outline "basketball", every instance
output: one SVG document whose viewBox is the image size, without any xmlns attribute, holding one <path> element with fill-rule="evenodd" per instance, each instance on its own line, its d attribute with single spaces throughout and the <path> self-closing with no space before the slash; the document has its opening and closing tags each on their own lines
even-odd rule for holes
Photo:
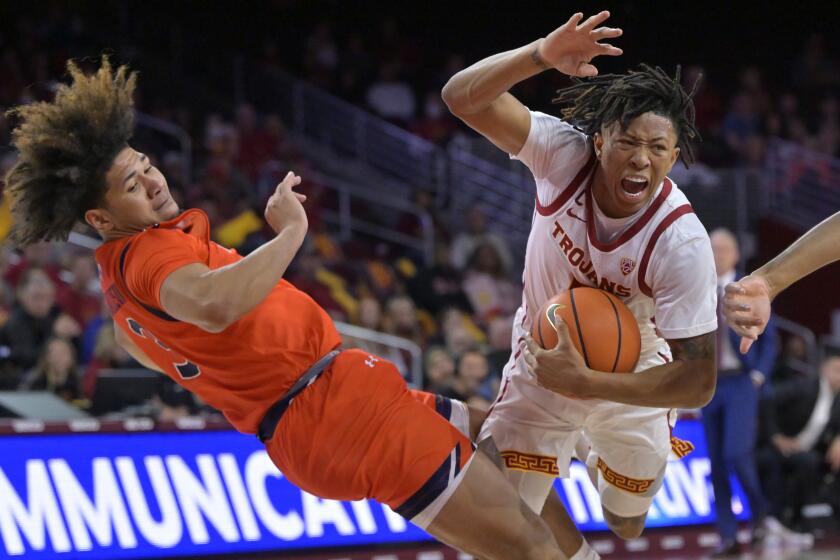
<svg viewBox="0 0 840 560">
<path fill-rule="evenodd" d="M 542 308 L 532 327 L 532 336 L 539 345 L 548 350 L 557 345 L 556 320 L 560 318 L 565 321 L 572 342 L 589 368 L 605 372 L 628 373 L 633 372 L 640 356 L 640 333 L 635 318 L 629 309 L 620 299 L 608 292 L 591 287 L 578 287 L 551 297 Z"/>
</svg>

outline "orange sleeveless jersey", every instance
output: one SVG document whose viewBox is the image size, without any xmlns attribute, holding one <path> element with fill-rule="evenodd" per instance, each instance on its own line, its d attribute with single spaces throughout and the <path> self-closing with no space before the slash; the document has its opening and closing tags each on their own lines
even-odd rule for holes
<svg viewBox="0 0 840 560">
<path fill-rule="evenodd" d="M 307 295 L 282 279 L 262 303 L 221 333 L 209 333 L 192 324 L 176 320 L 163 312 L 159 297 L 161 285 L 170 273 L 188 264 L 201 263 L 213 270 L 241 260 L 242 256 L 211 241 L 209 220 L 201 210 L 188 210 L 173 220 L 148 229 L 133 236 L 105 243 L 96 252 L 103 293 L 111 310 L 116 327 L 122 329 L 168 376 L 218 410 L 241 432 L 256 433 L 259 423 L 268 407 L 278 400 L 304 371 L 322 356 L 342 342 L 328 314 Z"/>
</svg>

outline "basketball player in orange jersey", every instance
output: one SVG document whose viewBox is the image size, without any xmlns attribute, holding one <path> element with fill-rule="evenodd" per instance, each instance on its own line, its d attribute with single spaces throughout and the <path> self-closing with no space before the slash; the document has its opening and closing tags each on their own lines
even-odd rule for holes
<svg viewBox="0 0 840 560">
<path fill-rule="evenodd" d="M 812 228 L 776 257 L 749 275 L 726 286 L 723 306 L 726 319 L 730 326 L 742 337 L 740 347 L 741 353 L 746 353 L 754 342 L 764 331 L 767 326 L 771 313 L 770 303 L 786 288 L 815 271 L 840 259 L 840 211 Z"/>
<path fill-rule="evenodd" d="M 685 453 L 687 446 L 670 438 L 676 408 L 702 407 L 711 399 L 715 386 L 716 277 L 709 237 L 680 190 L 667 176 L 678 157 L 692 163 L 691 139 L 696 136 L 691 95 L 661 69 L 644 66 L 626 74 L 600 76 L 590 60 L 599 55 L 620 55 L 622 50 L 599 41 L 619 36 L 622 30 L 600 26 L 610 15 L 604 11 L 584 21 L 580 12 L 549 35 L 520 48 L 490 56 L 455 74 L 442 90 L 443 99 L 454 114 L 501 149 L 528 166 L 536 181 L 536 204 L 525 257 L 523 302 L 515 317 L 512 354 L 499 393 L 479 436 L 479 449 L 497 447 L 507 475 L 534 512 L 541 513 L 556 476 L 567 476 L 570 457 L 583 433 L 592 447 L 578 452 L 596 479 L 605 520 L 617 535 L 629 539 L 641 534 L 652 499 L 661 485 L 669 452 Z M 590 370 L 573 347 L 561 321 L 558 348 L 542 350 L 527 336 L 536 315 L 549 298 L 578 284 L 611 291 L 628 305 L 638 324 L 643 344 L 635 375 L 620 375 Z M 528 109 L 508 91 L 521 81 L 550 69 L 587 79 L 559 92 L 557 102 L 564 106 L 563 119 Z M 566 542 L 568 535 L 555 531 L 558 541 Z"/>
<path fill-rule="evenodd" d="M 258 435 L 274 463 L 292 483 L 317 496 L 343 500 L 373 498 L 386 504 L 440 540 L 476 556 L 489 559 L 559 559 L 564 557 L 545 523 L 523 504 L 513 488 L 487 456 L 474 452 L 471 442 L 441 415 L 452 402 L 438 401 L 439 412 L 413 396 L 393 364 L 360 350 L 339 351 L 340 337 L 328 315 L 311 299 L 282 278 L 308 229 L 302 196 L 292 190 L 301 180 L 290 172 L 267 202 L 264 216 L 277 235 L 245 258 L 211 241 L 207 216 L 199 210 L 181 211 L 171 197 L 164 177 L 146 156 L 128 145 L 134 127 L 132 100 L 136 77 L 123 66 L 114 73 L 106 59 L 97 73 L 87 77 L 72 63 L 67 66 L 74 83 L 59 88 L 54 101 L 19 107 L 13 113 L 22 120 L 13 137 L 20 159 L 7 177 L 7 193 L 11 194 L 18 244 L 66 238 L 77 221 L 84 220 L 105 240 L 96 253 L 103 293 L 112 311 L 118 340 L 142 364 L 167 375 L 223 413 L 240 432 Z"/>
</svg>

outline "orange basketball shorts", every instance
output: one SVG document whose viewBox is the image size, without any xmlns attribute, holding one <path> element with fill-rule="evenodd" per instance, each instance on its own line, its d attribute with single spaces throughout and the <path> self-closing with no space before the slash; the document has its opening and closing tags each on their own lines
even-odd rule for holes
<svg viewBox="0 0 840 560">
<path fill-rule="evenodd" d="M 392 363 L 363 351 L 351 349 L 343 351 L 320 377 L 294 399 L 278 424 L 272 439 L 266 441 L 266 449 L 271 459 L 288 480 L 303 490 L 325 499 L 350 500 L 373 498 L 411 520 L 429 508 L 435 500 L 452 492 L 473 453 L 472 443 L 443 417 L 450 402 L 432 397 L 418 398 L 422 393 L 411 393 L 401 375 Z"/>
</svg>

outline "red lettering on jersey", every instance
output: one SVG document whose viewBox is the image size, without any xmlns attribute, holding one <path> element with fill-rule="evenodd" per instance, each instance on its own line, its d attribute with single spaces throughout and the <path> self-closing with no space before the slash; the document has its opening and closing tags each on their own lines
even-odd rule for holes
<svg viewBox="0 0 840 560">
<path fill-rule="evenodd" d="M 630 296 L 630 292 L 629 288 L 626 287 L 619 284 L 620 285 L 616 285 L 616 290 L 615 294 L 620 297 L 625 298 Z"/>
<path fill-rule="evenodd" d="M 616 283 L 611 281 L 605 277 L 602 277 L 599 285 L 599 289 L 607 291 L 611 293 L 615 293 L 615 289 Z"/>
<path fill-rule="evenodd" d="M 556 219 L 554 222 L 555 227 L 553 231 L 552 232 L 552 238 L 556 238 L 560 233 L 565 234 L 565 232 L 560 224 Z"/>
<path fill-rule="evenodd" d="M 598 286 L 599 282 L 599 280 L 597 275 L 593 270 L 586 274 L 588 279 L 592 282 L 593 286 Z"/>
<path fill-rule="evenodd" d="M 576 267 L 580 264 L 584 254 L 583 250 L 579 248 L 574 248 L 568 255 L 568 259 L 571 264 Z"/>
<path fill-rule="evenodd" d="M 573 245 L 572 241 L 570 240 L 568 236 L 564 234 L 562 238 L 559 243 L 560 248 L 564 251 L 564 253 L 568 256 L 570 249 L 572 249 Z"/>
<path fill-rule="evenodd" d="M 578 267 L 580 271 L 584 274 L 588 274 L 590 270 L 592 267 L 592 262 L 590 261 L 583 261 Z"/>
</svg>

